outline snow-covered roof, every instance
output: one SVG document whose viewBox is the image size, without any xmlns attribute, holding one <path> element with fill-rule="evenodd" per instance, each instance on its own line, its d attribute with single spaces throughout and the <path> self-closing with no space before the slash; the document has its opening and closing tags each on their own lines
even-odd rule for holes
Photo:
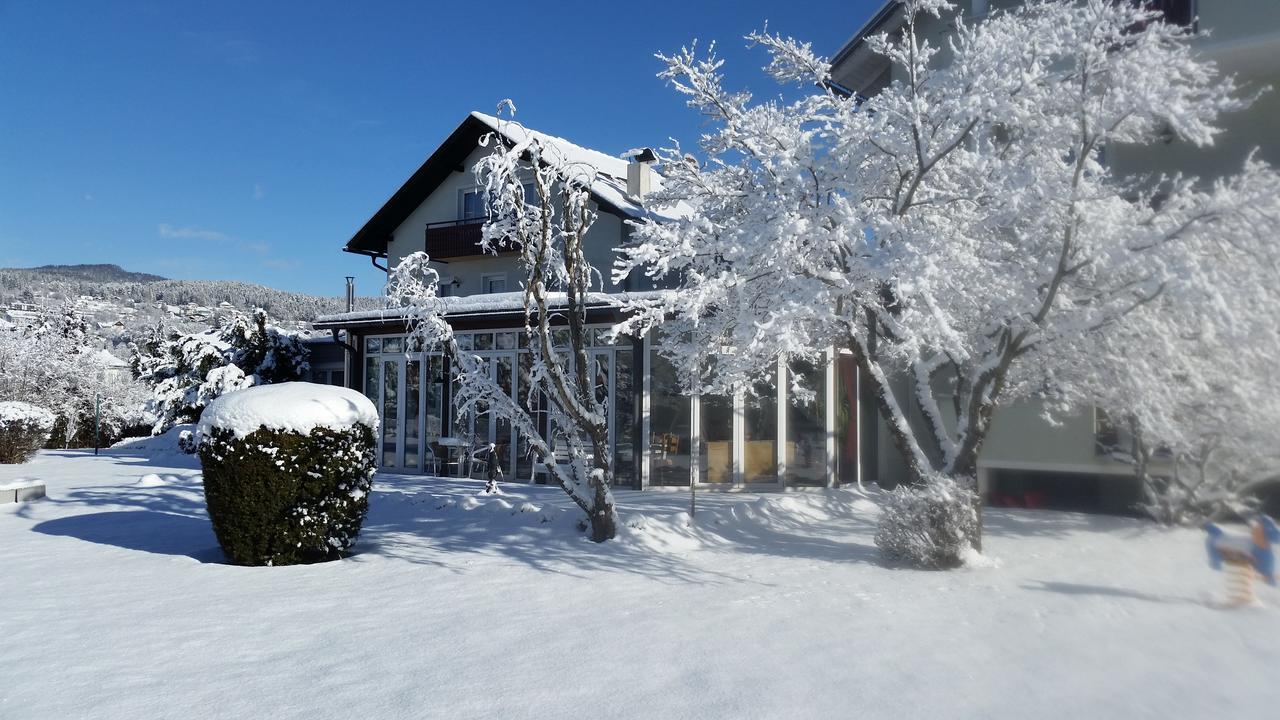
<svg viewBox="0 0 1280 720">
<path fill-rule="evenodd" d="M 479 112 L 471 112 L 464 120 L 346 244 L 345 249 L 349 252 L 379 256 L 386 254 L 386 244 L 392 233 L 451 174 L 477 149 L 479 138 L 490 132 L 500 132 L 511 142 L 516 143 L 532 135 L 548 146 L 554 147 L 565 159 L 594 167 L 598 174 L 591 187 L 592 195 L 604 210 L 629 218 L 668 218 L 680 216 L 685 210 L 655 212 L 627 193 L 627 159 L 580 146 L 569 141 Z M 651 176 L 650 189 L 656 191 L 662 188 L 662 176 L 655 171 Z"/>
<path fill-rule="evenodd" d="M 594 196 L 621 212 L 635 218 L 646 217 L 650 215 L 639 199 L 627 194 L 628 160 L 575 144 L 565 139 L 530 129 L 511 121 L 505 121 L 493 116 L 473 111 L 471 116 L 505 137 L 513 144 L 518 144 L 532 137 L 545 147 L 552 148 L 568 163 L 586 165 L 596 170 L 596 177 L 590 188 Z M 652 171 L 651 189 L 656 191 L 662 188 L 662 178 L 659 172 Z M 632 150 L 625 154 L 636 154 Z"/>
<path fill-rule="evenodd" d="M 129 367 L 129 363 L 104 349 L 98 349 L 94 355 L 94 359 L 100 366 L 110 368 L 125 368 Z"/>
<path fill-rule="evenodd" d="M 446 316 L 467 316 L 523 312 L 524 293 L 511 292 L 439 298 L 444 305 Z M 369 310 L 319 316 L 315 321 L 316 326 L 334 326 L 371 323 L 381 321 L 390 322 L 405 321 L 408 312 L 407 308 L 387 308 L 376 310 Z M 628 302 L 653 298 L 658 295 L 658 291 L 642 291 L 617 293 L 592 293 L 588 295 L 588 307 L 598 308 L 621 307 Z M 549 297 L 549 305 L 554 308 L 567 306 L 565 293 L 551 293 Z"/>
</svg>

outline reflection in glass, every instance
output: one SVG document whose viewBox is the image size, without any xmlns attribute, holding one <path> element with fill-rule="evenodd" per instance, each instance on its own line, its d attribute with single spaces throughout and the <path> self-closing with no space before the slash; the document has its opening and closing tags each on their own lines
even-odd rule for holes
<svg viewBox="0 0 1280 720">
<path fill-rule="evenodd" d="M 383 363 L 382 467 L 397 467 L 397 433 L 399 428 L 397 403 L 399 395 L 398 374 L 398 361 L 388 360 Z"/>
<path fill-rule="evenodd" d="M 495 421 L 495 434 L 493 440 L 496 446 L 495 451 L 491 461 L 497 462 L 506 477 L 511 477 L 513 469 L 510 459 L 513 447 L 512 426 L 510 420 L 504 417 L 497 417 Z M 497 382 L 508 397 L 514 397 L 513 377 L 514 365 L 514 357 L 510 355 L 504 355 L 497 358 Z"/>
<path fill-rule="evenodd" d="M 419 454 L 421 450 L 421 439 L 419 434 L 421 375 L 421 363 L 417 361 L 406 361 L 405 366 L 405 405 L 404 432 L 405 443 L 404 454 L 404 468 L 415 469 L 419 467 Z"/>
<path fill-rule="evenodd" d="M 366 367 L 365 374 L 365 395 L 376 405 L 380 402 L 380 390 L 379 361 L 374 358 L 367 358 L 365 363 Z"/>
<path fill-rule="evenodd" d="M 802 387 L 814 395 L 808 400 L 798 401 L 799 394 L 792 391 L 788 409 L 787 436 L 787 458 L 786 467 L 789 484 L 805 486 L 821 486 L 826 484 L 825 372 L 823 367 L 806 362 L 795 362 L 790 371 Z"/>
<path fill-rule="evenodd" d="M 754 385 L 754 393 L 745 395 L 744 429 L 745 433 L 744 462 L 744 482 L 750 483 L 763 482 L 777 482 L 777 412 L 776 387 L 764 382 Z"/>
<path fill-rule="evenodd" d="M 615 485 L 630 487 L 636 487 L 635 457 L 636 417 L 634 373 L 634 357 L 632 349 L 629 345 L 620 345 L 615 355 L 615 368 L 613 408 L 614 416 L 614 463 Z"/>
<path fill-rule="evenodd" d="M 707 394 L 700 397 L 700 421 L 701 449 L 699 461 L 700 475 L 700 482 L 717 484 L 733 482 L 733 404 L 731 396 Z"/>
<path fill-rule="evenodd" d="M 836 367 L 837 381 L 835 411 L 837 455 L 837 476 L 840 483 L 856 483 L 858 479 L 858 436 L 860 431 L 858 412 L 858 396 L 857 367 L 852 355 L 842 354 L 837 356 Z"/>
<path fill-rule="evenodd" d="M 545 411 L 542 406 L 541 399 L 537 394 L 531 399 L 528 392 L 531 383 L 532 357 L 529 353 L 523 353 L 518 356 L 518 367 L 519 375 L 516 389 L 518 402 L 527 412 L 537 428 L 545 432 Z M 518 440 L 516 455 L 516 478 L 523 480 L 531 479 L 533 475 L 533 457 L 527 436 L 521 434 Z"/>
<path fill-rule="evenodd" d="M 691 456 L 691 398 L 682 393 L 674 367 L 655 350 L 651 353 L 650 444 L 650 484 L 657 486 L 687 486 L 690 482 Z"/>
</svg>

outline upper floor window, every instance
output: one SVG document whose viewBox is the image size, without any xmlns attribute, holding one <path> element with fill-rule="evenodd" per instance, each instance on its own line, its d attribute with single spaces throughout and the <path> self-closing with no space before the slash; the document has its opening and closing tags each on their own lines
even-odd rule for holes
<svg viewBox="0 0 1280 720">
<path fill-rule="evenodd" d="M 497 274 L 495 275 L 483 275 L 481 279 L 482 292 L 486 294 L 501 293 L 506 291 L 506 279 L 505 274 Z"/>
<path fill-rule="evenodd" d="M 1162 12 L 1167 22 L 1171 24 L 1183 26 L 1194 26 L 1198 13 L 1197 0 L 1140 0 L 1143 5 L 1152 10 Z"/>
<path fill-rule="evenodd" d="M 460 215 L 460 219 L 464 220 L 477 219 L 481 219 L 485 217 L 487 213 L 486 195 L 483 189 L 478 188 L 473 190 L 464 191 L 461 198 Z"/>
<path fill-rule="evenodd" d="M 479 220 L 487 217 L 488 212 L 486 192 L 482 187 L 462 191 L 459 206 L 459 220 Z M 524 190 L 525 204 L 533 206 L 539 205 L 539 201 L 535 186 L 531 183 L 524 183 Z"/>
</svg>

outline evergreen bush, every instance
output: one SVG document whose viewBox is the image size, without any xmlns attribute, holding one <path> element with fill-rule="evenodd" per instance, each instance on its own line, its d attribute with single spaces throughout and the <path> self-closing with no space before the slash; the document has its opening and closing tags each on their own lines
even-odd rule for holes
<svg viewBox="0 0 1280 720">
<path fill-rule="evenodd" d="M 13 464 L 26 462 L 43 446 L 50 436 L 55 422 L 55 415 L 44 408 L 18 401 L 0 401 L 0 463 Z"/>
<path fill-rule="evenodd" d="M 342 557 L 354 543 L 367 513 L 369 492 L 376 467 L 373 428 L 359 422 L 346 428 L 315 427 L 307 433 L 261 428 L 241 438 L 225 428 L 202 429 L 199 445 L 207 506 L 220 546 L 232 562 L 243 565 L 282 565 L 325 561 Z"/>
</svg>

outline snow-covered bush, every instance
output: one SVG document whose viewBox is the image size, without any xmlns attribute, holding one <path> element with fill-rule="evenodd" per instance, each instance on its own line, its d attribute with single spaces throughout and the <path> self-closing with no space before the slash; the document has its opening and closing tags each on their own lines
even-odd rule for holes
<svg viewBox="0 0 1280 720">
<path fill-rule="evenodd" d="M 269 325 L 266 312 L 258 308 L 251 317 L 240 315 L 232 316 L 219 330 L 183 335 L 167 328 L 157 327 L 135 344 L 131 366 L 138 377 L 152 389 L 151 406 L 157 418 L 153 432 L 158 434 L 177 424 L 198 421 L 203 410 L 212 400 L 224 394 L 256 385 L 295 381 L 305 376 L 309 369 L 307 348 L 300 338 Z"/>
<path fill-rule="evenodd" d="M 54 414 L 40 407 L 17 401 L 0 401 L 0 463 L 23 463 L 45 444 L 50 436 L 55 420 Z"/>
<path fill-rule="evenodd" d="M 376 407 L 364 396 L 350 389 L 307 383 L 284 383 L 240 390 L 217 398 L 205 409 L 196 433 L 208 511 L 221 548 L 234 563 L 245 565 L 280 565 L 323 561 L 340 558 L 355 541 L 366 514 L 372 478 L 376 468 L 375 433 L 378 423 Z"/>
<path fill-rule="evenodd" d="M 940 569 L 958 567 L 974 548 L 974 542 L 980 532 L 975 492 L 946 476 L 935 474 L 919 485 L 901 485 L 886 495 L 874 542 L 888 560 L 921 568 Z"/>
</svg>

